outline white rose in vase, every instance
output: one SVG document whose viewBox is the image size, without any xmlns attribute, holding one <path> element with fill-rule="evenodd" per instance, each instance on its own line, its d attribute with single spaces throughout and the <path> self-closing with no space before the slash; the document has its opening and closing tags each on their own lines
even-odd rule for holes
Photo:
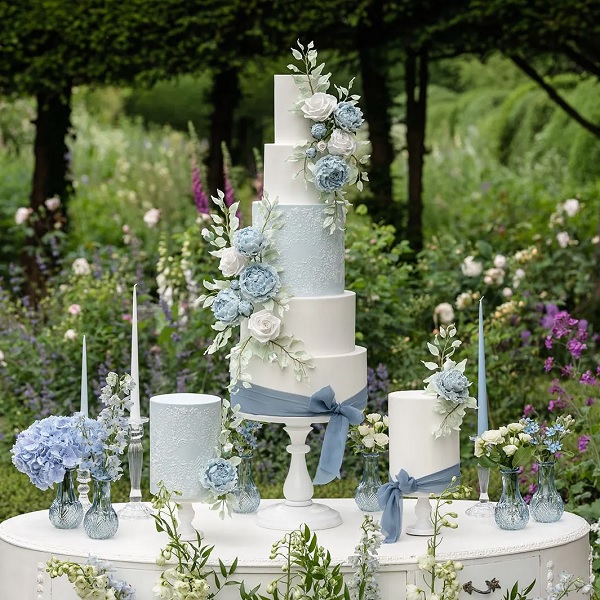
<svg viewBox="0 0 600 600">
<path fill-rule="evenodd" d="M 486 430 L 480 437 L 486 444 L 495 445 L 502 443 L 504 441 L 504 437 L 500 430 Z"/>
<path fill-rule="evenodd" d="M 339 129 L 334 129 L 327 144 L 330 155 L 349 156 L 353 154 L 356 148 L 356 143 L 353 136 L 347 132 Z"/>
<path fill-rule="evenodd" d="M 238 276 L 247 265 L 248 263 L 248 258 L 239 253 L 232 247 L 227 247 L 221 251 L 221 257 L 219 265 L 219 269 L 224 277 L 233 277 Z"/>
<path fill-rule="evenodd" d="M 326 120 L 330 116 L 337 106 L 337 100 L 335 96 L 321 92 L 317 92 L 305 100 L 301 109 L 305 118 L 310 119 L 316 122 L 321 122 Z"/>
<path fill-rule="evenodd" d="M 519 448 L 515 445 L 513 444 L 509 444 L 503 447 L 503 449 L 504 453 L 509 457 L 514 455 L 518 449 Z"/>
<path fill-rule="evenodd" d="M 248 329 L 252 337 L 261 343 L 265 343 L 278 337 L 280 332 L 281 324 L 281 320 L 266 309 L 253 313 L 248 320 Z"/>
</svg>

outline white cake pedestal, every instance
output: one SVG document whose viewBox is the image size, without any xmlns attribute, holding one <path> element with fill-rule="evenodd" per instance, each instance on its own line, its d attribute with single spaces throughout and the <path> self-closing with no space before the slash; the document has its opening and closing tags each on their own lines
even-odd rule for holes
<svg viewBox="0 0 600 600">
<path fill-rule="evenodd" d="M 312 530 L 320 530 L 332 528 L 341 525 L 342 519 L 339 512 L 323 504 L 313 502 L 314 487 L 306 465 L 306 454 L 310 451 L 310 447 L 306 444 L 306 439 L 311 430 L 314 423 L 328 423 L 330 416 L 292 417 L 279 417 L 264 415 L 255 415 L 240 412 L 239 415 L 245 419 L 269 423 L 276 423 L 285 424 L 284 429 L 288 434 L 292 443 L 285 448 L 290 455 L 290 467 L 283 488 L 283 493 L 285 501 L 259 510 L 257 514 L 257 525 L 269 529 L 291 531 L 298 528 L 301 524 L 305 524 Z"/>
<path fill-rule="evenodd" d="M 416 493 L 410 495 L 417 498 L 417 502 L 414 511 L 418 520 L 413 524 L 407 526 L 405 530 L 407 534 L 418 536 L 432 536 L 434 533 L 434 529 L 432 519 L 432 506 L 431 506 L 429 494 L 424 494 Z"/>
</svg>

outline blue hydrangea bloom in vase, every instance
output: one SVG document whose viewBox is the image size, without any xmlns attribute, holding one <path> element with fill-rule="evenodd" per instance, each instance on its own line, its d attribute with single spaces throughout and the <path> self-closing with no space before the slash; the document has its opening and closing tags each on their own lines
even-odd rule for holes
<svg viewBox="0 0 600 600">
<path fill-rule="evenodd" d="M 569 415 L 561 415 L 553 423 L 541 425 L 529 418 L 521 420 L 525 432 L 531 435 L 533 444 L 535 448 L 534 458 L 537 462 L 538 481 L 536 490 L 532 497 L 530 504 L 530 511 L 535 521 L 545 523 L 556 522 L 561 518 L 564 511 L 564 503 L 556 488 L 555 479 L 555 463 L 558 456 L 573 456 L 570 452 L 563 447 L 563 441 L 571 432 L 571 428 L 575 420 Z"/>
<path fill-rule="evenodd" d="M 351 425 L 349 435 L 350 444 L 353 448 L 355 453 L 360 453 L 363 457 L 363 471 L 361 480 L 355 492 L 355 502 L 360 509 L 366 512 L 375 512 L 381 510 L 377 497 L 377 492 L 382 484 L 379 472 L 379 454 L 386 451 L 389 443 L 388 430 L 388 417 L 374 413 L 366 415 L 364 422 L 359 425 Z"/>
<path fill-rule="evenodd" d="M 20 433 L 11 451 L 13 463 L 19 471 L 25 473 L 33 484 L 41 490 L 45 490 L 57 483 L 57 495 L 50 508 L 49 519 L 56 528 L 69 529 L 78 527 L 83 517 L 83 508 L 75 494 L 73 472 L 80 462 L 86 451 L 86 445 L 81 431 L 77 426 L 81 417 L 51 416 L 35 422 L 27 429 Z"/>
<path fill-rule="evenodd" d="M 119 479 L 122 474 L 121 457 L 127 445 L 128 421 L 124 414 L 130 403 L 130 392 L 133 386 L 133 379 L 128 374 L 119 379 L 116 373 L 111 372 L 107 376 L 107 384 L 102 390 L 100 398 L 105 407 L 96 420 L 85 420 L 82 424 L 83 435 L 87 444 L 87 453 L 81 467 L 90 470 L 94 486 L 92 503 L 84 518 L 84 528 L 88 536 L 94 539 L 107 539 L 115 535 L 118 528 L 118 518 L 111 502 L 111 483 Z"/>
<path fill-rule="evenodd" d="M 532 443 L 532 436 L 525 432 L 525 424 L 519 422 L 509 424 L 498 429 L 485 431 L 474 441 L 474 453 L 480 465 L 486 468 L 499 468 L 502 478 L 502 494 L 495 508 L 495 522 L 501 529 L 516 530 L 524 528 L 529 520 L 529 510 L 520 493 L 518 478 L 519 469 L 531 461 L 535 448 Z"/>
</svg>

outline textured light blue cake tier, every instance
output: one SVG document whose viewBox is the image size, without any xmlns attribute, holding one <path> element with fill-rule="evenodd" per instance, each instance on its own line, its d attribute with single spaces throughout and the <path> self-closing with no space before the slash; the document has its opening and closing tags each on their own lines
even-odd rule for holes
<svg viewBox="0 0 600 600">
<path fill-rule="evenodd" d="M 283 214 L 284 226 L 274 233 L 273 241 L 279 253 L 278 265 L 282 270 L 280 274 L 282 285 L 286 286 L 290 294 L 297 297 L 312 297 L 343 294 L 345 282 L 345 269 L 344 232 L 339 230 L 331 234 L 322 227 L 324 217 L 322 204 L 301 205 L 279 204 L 278 209 Z M 257 207 L 253 206 L 253 224 L 257 226 L 262 225 Z"/>
</svg>

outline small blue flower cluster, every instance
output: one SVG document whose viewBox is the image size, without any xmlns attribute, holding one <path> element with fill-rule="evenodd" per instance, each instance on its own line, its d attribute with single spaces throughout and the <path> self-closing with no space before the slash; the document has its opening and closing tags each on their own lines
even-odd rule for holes
<svg viewBox="0 0 600 600">
<path fill-rule="evenodd" d="M 13 463 L 19 471 L 25 473 L 33 484 L 41 490 L 45 490 L 62 481 L 64 477 L 66 469 L 73 469 L 79 464 L 86 451 L 85 443 L 81 430 L 77 427 L 78 417 L 51 416 L 35 422 L 27 429 L 19 434 L 11 451 Z"/>
<path fill-rule="evenodd" d="M 262 427 L 262 422 L 243 420 L 235 430 L 234 445 L 236 452 L 240 455 L 247 454 L 256 450 L 258 443 L 256 434 Z"/>
</svg>

